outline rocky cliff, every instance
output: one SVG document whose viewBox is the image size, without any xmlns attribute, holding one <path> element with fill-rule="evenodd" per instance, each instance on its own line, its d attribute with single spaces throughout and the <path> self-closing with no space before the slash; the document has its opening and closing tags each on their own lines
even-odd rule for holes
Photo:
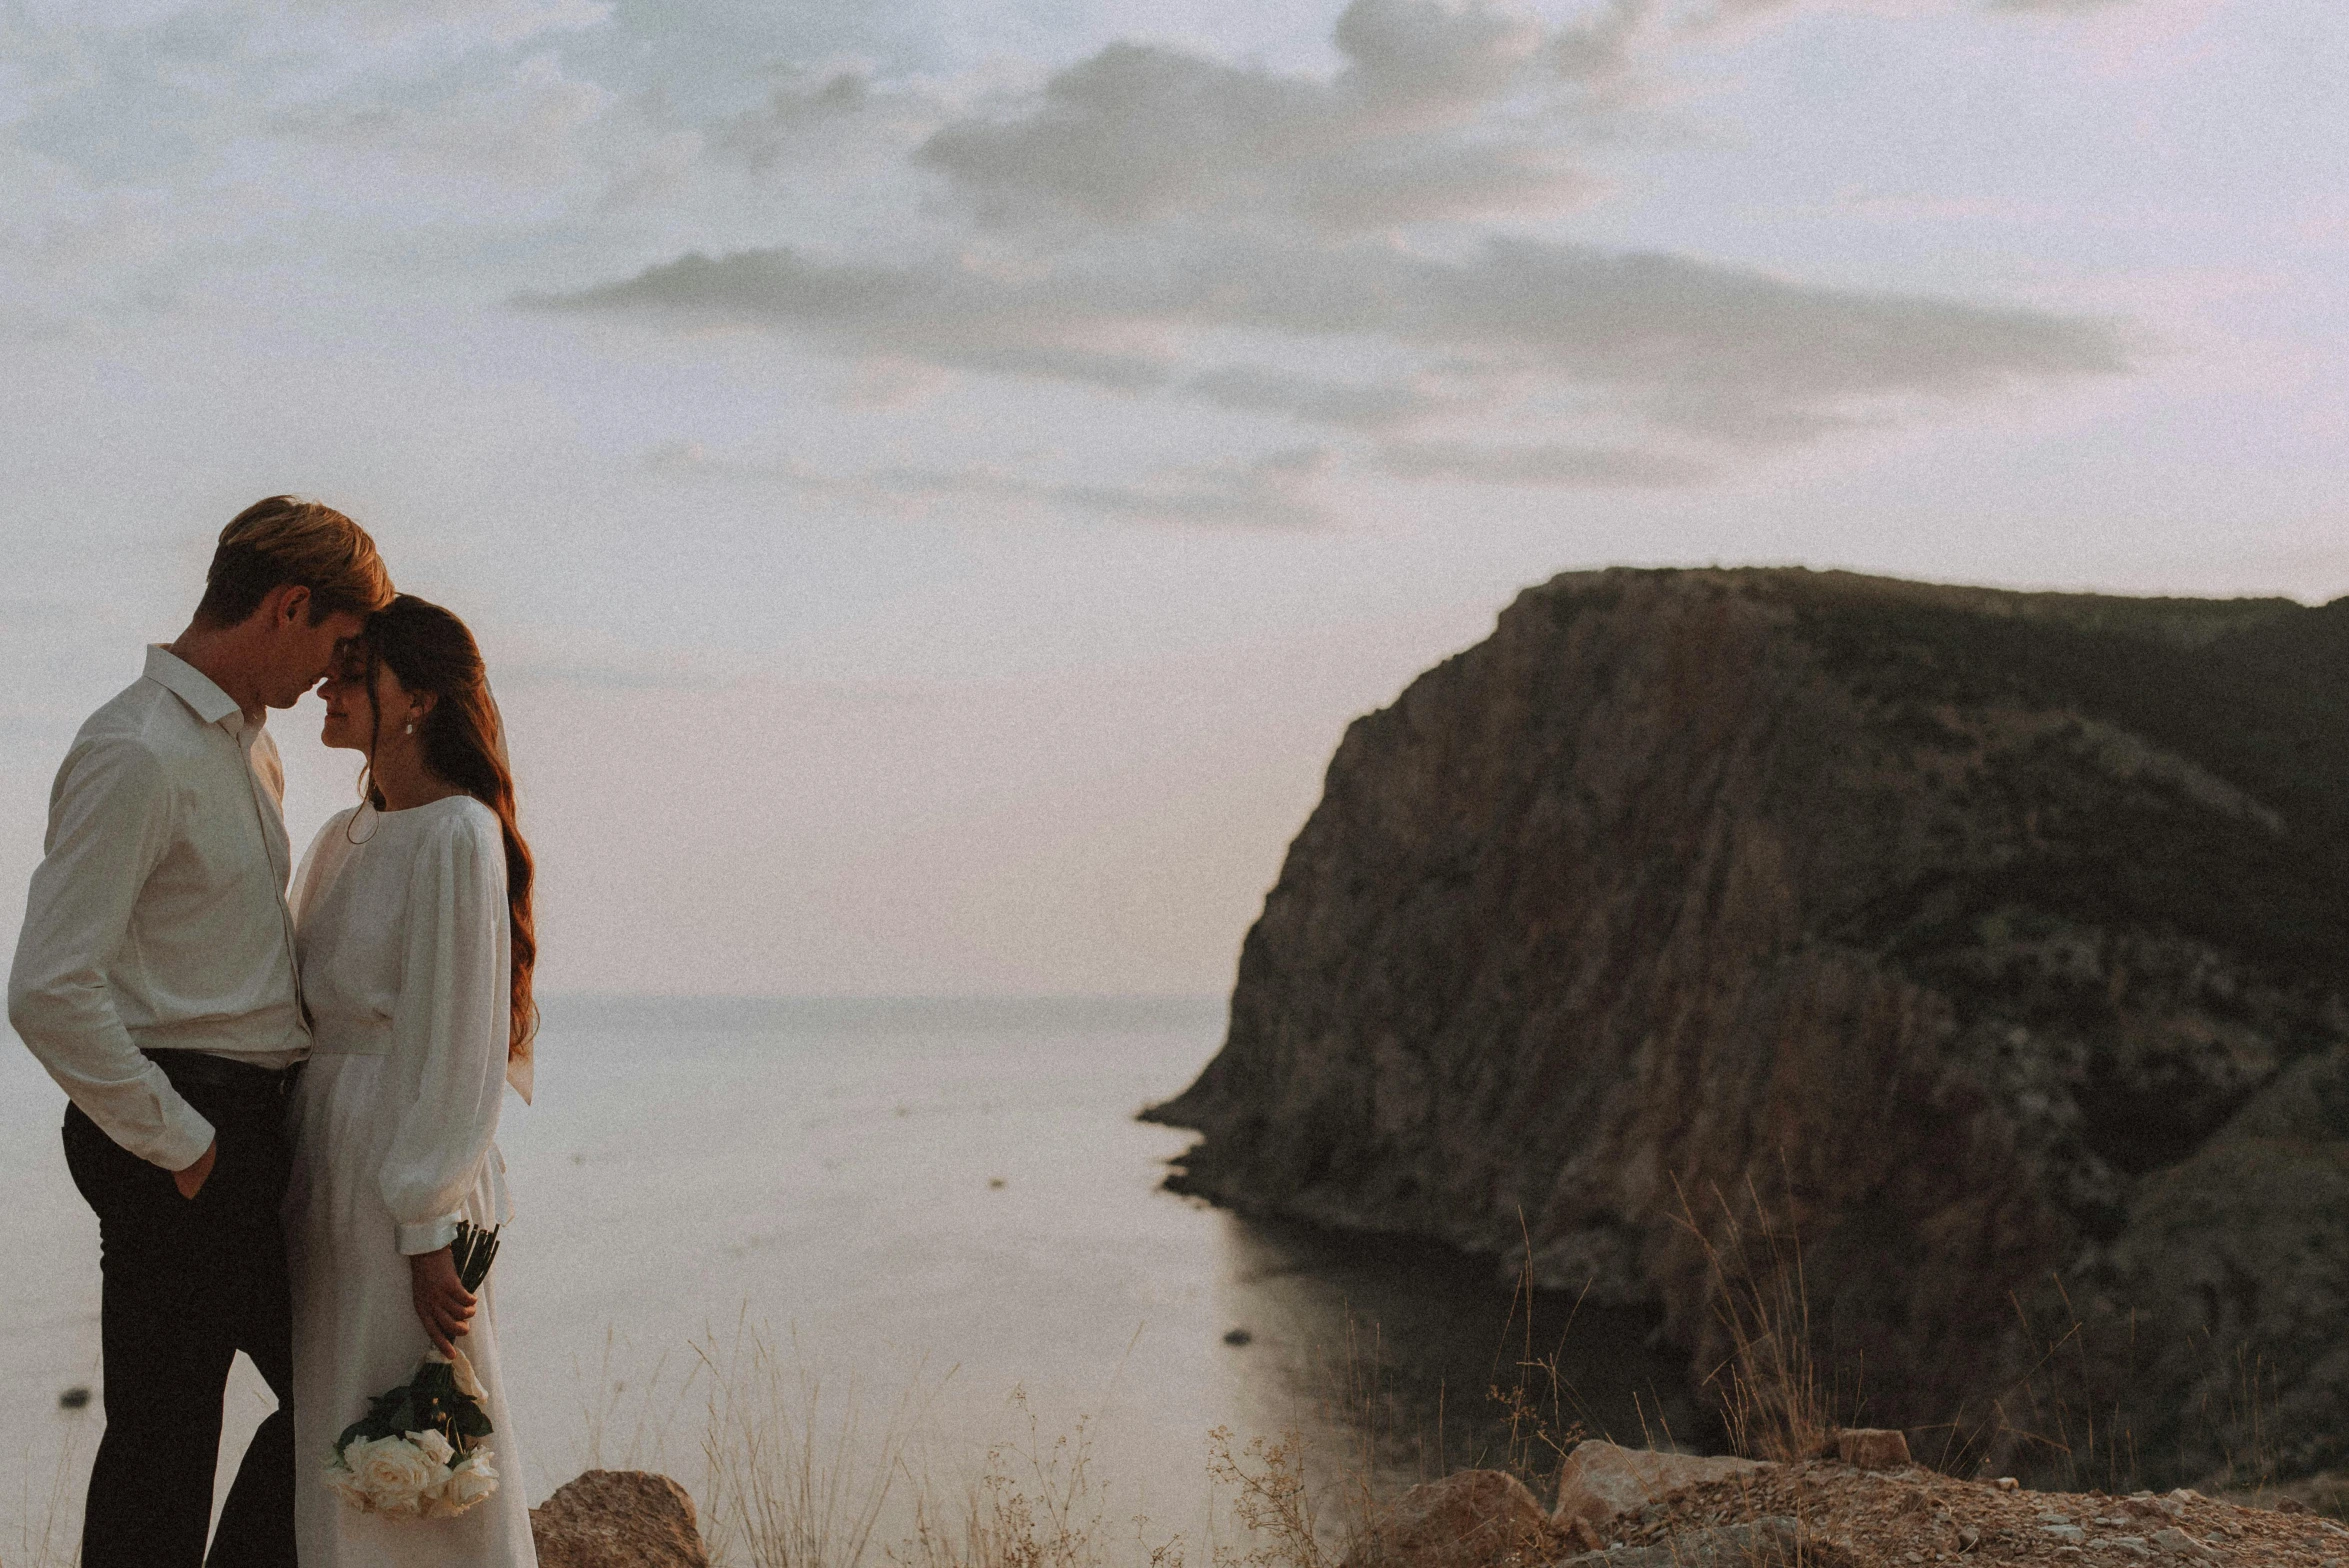
<svg viewBox="0 0 2349 1568">
<path fill-rule="evenodd" d="M 1202 1131 L 1172 1184 L 1239 1208 L 1530 1258 L 1542 1283 L 1655 1307 L 1700 1372 L 1719 1363 L 1730 1282 L 1707 1258 L 1739 1235 L 1762 1273 L 1800 1261 L 1816 1342 L 1860 1388 L 1865 1418 L 1919 1428 L 1920 1451 L 2079 1463 L 2084 1417 L 2146 1479 L 2194 1478 L 2250 1457 L 2305 1471 L 2349 1456 L 2349 605 L 2010 594 L 1796 570 L 1570 574 L 1521 595 L 1491 635 L 1350 728 L 1241 956 L 1226 1045 L 1194 1085 L 1148 1115 Z M 2069 1333 L 2060 1387 L 2045 1345 Z"/>
</svg>

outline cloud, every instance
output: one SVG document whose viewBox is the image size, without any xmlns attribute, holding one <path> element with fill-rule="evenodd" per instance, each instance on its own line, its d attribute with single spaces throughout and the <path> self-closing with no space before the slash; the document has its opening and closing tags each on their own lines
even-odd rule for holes
<svg viewBox="0 0 2349 1568">
<path fill-rule="evenodd" d="M 1445 399 L 1404 381 L 1338 381 L 1256 365 L 1220 366 L 1191 377 L 1182 387 L 1184 394 L 1226 409 L 1278 413 L 1311 423 L 1378 429 L 1430 416 L 1445 408 Z"/>
<path fill-rule="evenodd" d="M 1710 476 L 1710 468 L 1690 458 L 1634 449 L 1556 444 L 1502 447 L 1459 442 L 1393 443 L 1379 453 L 1386 470 L 1398 477 L 1514 486 L 1631 488 L 1672 487 L 1697 483 Z"/>
<path fill-rule="evenodd" d="M 821 67 L 787 66 L 761 105 L 719 118 L 705 133 L 708 145 L 718 157 L 738 160 L 754 174 L 766 175 L 788 168 L 796 172 L 812 166 L 868 168 L 883 160 L 901 159 L 921 145 L 952 112 L 944 100 L 918 84 L 880 84 L 868 65 L 853 62 Z"/>
<path fill-rule="evenodd" d="M 2071 377 L 2120 373 L 2131 363 L 2128 335 L 2111 322 L 1922 296 L 1820 288 L 1701 260 L 1495 235 L 1457 259 L 1368 240 L 1333 245 L 1270 229 L 1079 247 L 1014 268 L 962 253 L 897 264 L 819 261 L 786 249 L 681 258 L 614 284 L 531 302 L 553 310 L 650 315 L 684 323 L 774 328 L 843 355 L 889 354 L 940 365 L 1086 382 L 1130 392 L 1157 389 L 1342 427 L 1423 423 L 1450 415 L 1600 404 L 1663 431 L 1736 444 L 1792 443 L 1883 412 L 1886 401 L 1964 396 Z M 1212 364 L 1217 345 L 1239 338 L 1293 359 L 1340 349 L 1410 365 L 1405 377 L 1348 386 L 1277 369 Z"/>
<path fill-rule="evenodd" d="M 945 175 L 987 224 L 1016 225 L 1063 221 L 1128 225 L 1192 213 L 1279 214 L 1335 229 L 1377 228 L 1463 216 L 1564 211 L 1603 187 L 1553 144 L 1555 125 L 1486 113 L 1514 97 L 1557 92 L 1565 78 L 1541 57 L 1546 33 L 1532 17 L 1480 3 L 1451 7 L 1434 0 L 1355 0 L 1339 18 L 1332 36 L 1347 65 L 1329 78 L 1232 65 L 1161 45 L 1119 42 L 1053 75 L 1034 98 L 993 116 L 966 116 L 941 126 L 917 151 L 918 162 Z"/>
<path fill-rule="evenodd" d="M 1025 88 L 954 96 L 923 84 L 885 85 L 855 64 L 789 73 L 763 104 L 709 131 L 711 153 L 759 174 L 866 158 L 877 190 L 911 173 L 932 184 L 868 245 L 770 244 L 687 254 L 597 286 L 524 296 L 530 308 L 640 319 L 680 330 L 753 330 L 861 366 L 859 383 L 935 395 L 933 375 L 977 374 L 1076 384 L 1113 397 L 1259 417 L 1285 452 L 1298 434 L 1362 470 L 1415 479 L 1539 486 L 1687 485 L 1753 454 L 1932 412 L 1963 399 L 2130 371 L 2136 344 L 2120 323 L 2022 306 L 1824 286 L 1694 256 L 1612 250 L 1526 230 L 1521 219 L 1561 215 L 1601 187 L 1572 151 L 1632 90 L 1646 56 L 1725 6 L 1654 0 L 1605 0 L 1558 27 L 1490 0 L 1352 0 L 1333 25 L 1339 65 L 1319 74 L 1232 63 L 1160 44 L 1115 42 Z M 1068 492 L 1001 475 L 963 474 L 964 492 L 1079 506 L 1105 516 L 1279 510 L 1260 492 L 1278 467 L 1248 477 Z"/>
<path fill-rule="evenodd" d="M 1129 484 L 1043 478 L 998 465 L 950 468 L 890 467 L 859 474 L 832 474 L 798 461 L 776 464 L 732 461 L 713 456 L 696 443 L 674 443 L 646 454 L 646 466 L 656 472 L 740 481 L 785 488 L 814 499 L 850 503 L 862 509 L 924 514 L 975 503 L 999 512 L 1061 511 L 1108 520 L 1228 528 L 1295 530 L 1325 528 L 1333 519 L 1317 492 L 1336 466 L 1336 455 L 1325 446 L 1289 448 L 1244 461 L 1162 465 Z"/>
<path fill-rule="evenodd" d="M 602 176 L 583 155 L 582 135 L 614 108 L 616 96 L 591 81 L 568 76 L 551 50 L 531 54 L 488 83 L 419 102 L 338 103 L 314 106 L 280 117 L 277 130 L 335 156 L 332 174 L 342 188 L 373 204 L 393 199 L 409 212 L 494 191 L 510 201 L 515 192 L 532 192 L 574 181 L 599 185 Z"/>
</svg>

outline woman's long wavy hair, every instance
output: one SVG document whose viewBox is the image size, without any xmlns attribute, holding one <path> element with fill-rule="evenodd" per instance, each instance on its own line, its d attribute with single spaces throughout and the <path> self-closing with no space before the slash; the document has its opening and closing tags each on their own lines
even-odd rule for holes
<svg viewBox="0 0 2349 1568">
<path fill-rule="evenodd" d="M 489 807 L 500 822 L 506 861 L 511 955 L 509 1062 L 529 1060 L 538 1019 L 531 986 L 536 953 L 532 903 L 533 857 L 517 826 L 515 789 L 498 716 L 476 641 L 456 614 L 415 596 L 401 593 L 367 621 L 360 643 L 371 715 L 370 756 L 381 736 L 383 717 L 373 700 L 375 670 L 387 666 L 408 692 L 437 698 L 418 728 L 427 770 Z M 363 793 L 379 812 L 386 804 L 370 773 L 363 778 Z"/>
</svg>

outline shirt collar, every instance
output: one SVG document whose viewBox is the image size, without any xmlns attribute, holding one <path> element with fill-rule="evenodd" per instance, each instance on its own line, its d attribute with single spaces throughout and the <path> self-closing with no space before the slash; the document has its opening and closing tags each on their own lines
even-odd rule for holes
<svg viewBox="0 0 2349 1568">
<path fill-rule="evenodd" d="M 206 724 L 222 724 L 233 717 L 236 722 L 225 726 L 235 734 L 244 729 L 242 711 L 238 704 L 209 678 L 160 644 L 147 646 L 144 675 L 174 693 Z"/>
</svg>

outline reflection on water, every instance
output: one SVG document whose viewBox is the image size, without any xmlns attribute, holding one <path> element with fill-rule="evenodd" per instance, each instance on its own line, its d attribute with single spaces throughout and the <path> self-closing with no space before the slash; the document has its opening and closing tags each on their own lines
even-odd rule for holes
<svg viewBox="0 0 2349 1568">
<path fill-rule="evenodd" d="M 1525 1360 L 1558 1356 L 1565 1418 L 1620 1436 L 1693 1429 L 1678 1358 L 1647 1349 L 1648 1322 L 1543 1296 L 1528 1317 L 1488 1263 L 1421 1246 L 1252 1224 L 1159 1189 L 1187 1133 L 1134 1121 L 1133 1112 L 1184 1087 L 1220 1042 L 1221 1005 L 1194 1001 L 791 1002 L 554 999 L 547 1007 L 535 1108 L 509 1100 L 501 1138 L 518 1209 L 493 1282 L 523 1475 L 534 1500 L 595 1458 L 698 1474 L 700 1424 L 690 1344 L 763 1324 L 840 1398 L 882 1405 L 915 1388 L 931 1464 L 955 1474 L 1004 1434 L 1014 1389 L 1048 1435 L 1084 1419 L 1099 1473 L 1125 1489 L 1120 1502 L 1187 1528 L 1203 1505 L 1206 1433 L 1304 1434 L 1327 1467 L 1353 1465 L 1369 1444 L 1380 1472 L 1398 1480 L 1504 1453 L 1508 1429 L 1485 1395 Z M 97 1356 L 95 1231 L 54 1154 L 60 1096 L 13 1045 L 0 1063 L 0 1250 L 50 1261 L 0 1278 L 0 1515 L 39 1504 L 65 1450 L 76 1509 L 98 1411 L 61 1412 L 59 1390 L 89 1380 Z M 264 1408 L 248 1391 L 230 1401 L 230 1457 Z"/>
<path fill-rule="evenodd" d="M 1467 1465 L 1499 1466 L 1522 1457 L 1538 1468 L 1546 1445 L 1577 1431 L 1631 1443 L 1709 1442 L 1717 1435 L 1686 1389 L 1686 1356 L 1652 1344 L 1656 1320 L 1648 1312 L 1596 1306 L 1565 1293 L 1519 1290 L 1496 1280 L 1496 1265 L 1437 1245 L 1395 1238 L 1345 1236 L 1302 1225 L 1232 1219 L 1224 1235 L 1224 1269 L 1243 1298 L 1241 1331 L 1250 1335 L 1249 1351 L 1273 1361 L 1285 1386 L 1359 1451 L 1370 1452 L 1389 1485 L 1406 1483 Z"/>
</svg>

